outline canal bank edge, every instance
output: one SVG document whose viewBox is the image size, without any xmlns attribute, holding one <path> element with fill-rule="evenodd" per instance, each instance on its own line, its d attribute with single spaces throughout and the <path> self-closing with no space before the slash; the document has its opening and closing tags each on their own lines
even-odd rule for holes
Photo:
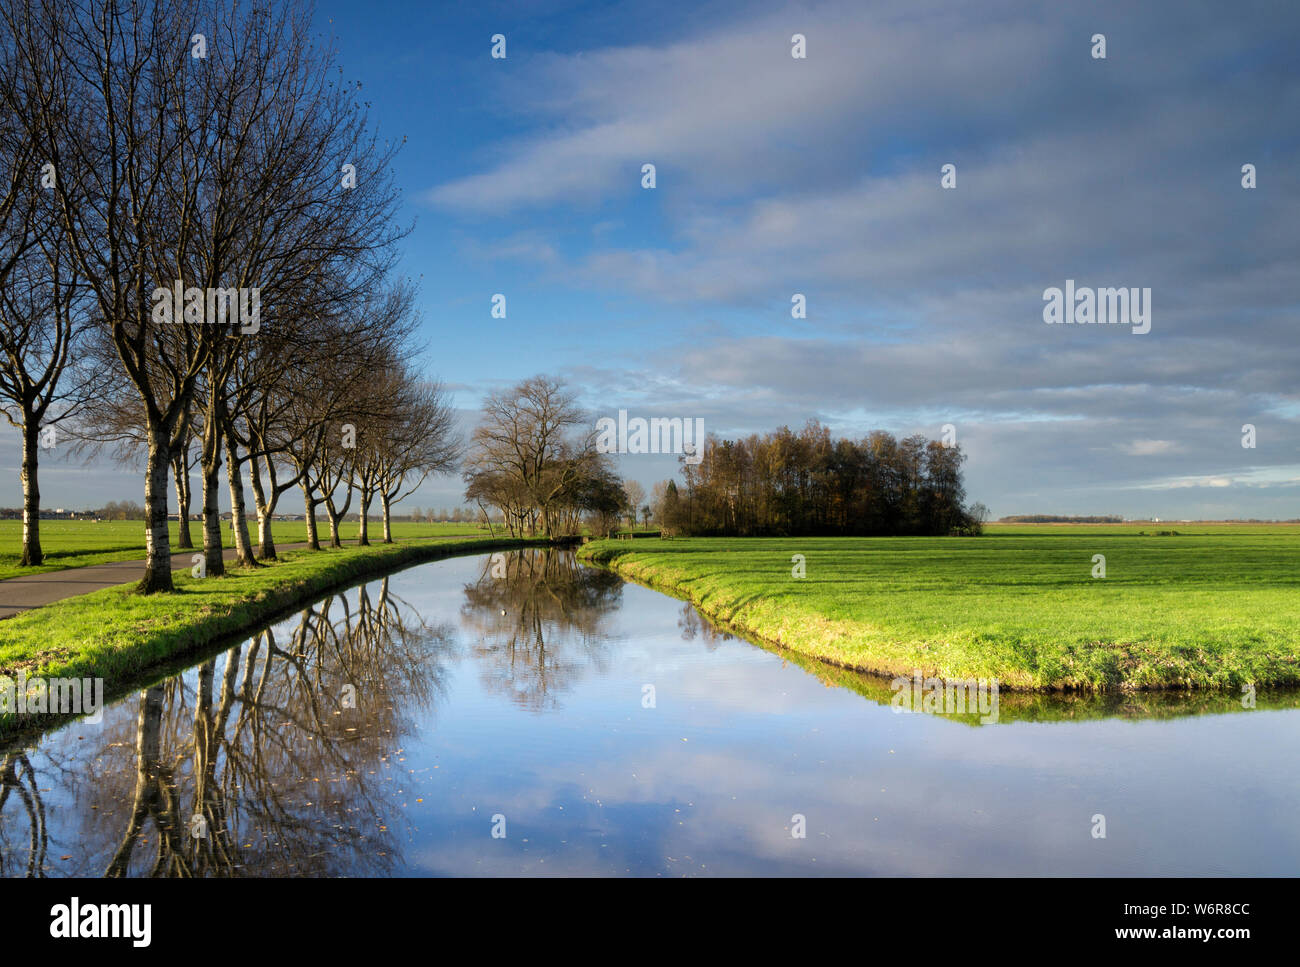
<svg viewBox="0 0 1300 967">
<path fill-rule="evenodd" d="M 165 663 L 237 636 L 246 635 L 330 591 L 412 566 L 444 558 L 531 547 L 557 546 L 548 539 L 468 538 L 288 552 L 258 568 L 231 567 L 225 577 L 196 579 L 182 573 L 175 574 L 176 593 L 143 595 L 134 592 L 135 582 L 68 598 L 0 622 L 0 675 L 13 680 L 22 672 L 29 679 L 103 679 L 106 700 L 122 695 Z M 21 719 L 11 711 L 0 713 L 0 740 L 8 741 L 16 735 L 43 731 L 79 716 L 46 713 Z"/>
<path fill-rule="evenodd" d="M 939 665 L 934 658 L 911 655 L 902 660 L 876 655 L 853 655 L 840 643 L 853 641 L 863 631 L 855 621 L 831 620 L 811 609 L 798 610 L 787 603 L 779 621 L 755 613 L 754 598 L 733 605 L 728 601 L 704 600 L 689 587 L 700 575 L 675 574 L 666 564 L 633 557 L 653 550 L 611 541 L 595 541 L 583 545 L 576 553 L 581 561 L 610 570 L 626 580 L 685 601 L 718 626 L 772 650 L 798 654 L 836 668 L 891 679 L 920 675 L 950 681 L 970 681 L 993 676 L 1005 691 L 1064 694 L 1097 694 L 1150 692 L 1235 691 L 1239 684 L 1189 680 L 1155 684 L 1119 679 L 1101 683 L 1068 676 L 1045 684 L 1032 669 L 1016 667 L 967 669 Z M 1275 679 L 1261 683 L 1270 687 L 1294 688 L 1300 682 L 1293 667 L 1278 668 Z"/>
</svg>

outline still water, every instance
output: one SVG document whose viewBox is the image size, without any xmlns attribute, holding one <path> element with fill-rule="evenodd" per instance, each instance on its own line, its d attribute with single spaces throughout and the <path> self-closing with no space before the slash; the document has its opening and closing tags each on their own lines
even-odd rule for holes
<svg viewBox="0 0 1300 967">
<path fill-rule="evenodd" d="M 1300 703 L 1293 694 L 1262 694 L 1251 711 L 1235 696 L 1064 701 L 1002 694 L 998 722 L 982 725 L 973 717 L 897 713 L 889 684 L 773 653 L 715 629 L 687 604 L 576 563 L 569 552 L 532 550 L 428 563 L 321 600 L 238 644 L 109 706 L 100 724 L 76 722 L 0 754 L 0 874 L 8 876 L 844 875 L 1294 875 L 1300 871 Z"/>
</svg>

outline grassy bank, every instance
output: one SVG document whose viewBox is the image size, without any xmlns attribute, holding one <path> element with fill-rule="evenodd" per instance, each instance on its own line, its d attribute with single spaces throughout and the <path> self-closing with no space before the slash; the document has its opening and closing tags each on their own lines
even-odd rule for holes
<svg viewBox="0 0 1300 967">
<path fill-rule="evenodd" d="M 31 574 L 120 561 L 143 559 L 146 554 L 144 524 L 139 521 L 41 520 L 40 533 L 45 561 L 38 567 L 20 567 L 22 523 L 16 520 L 2 520 L 0 524 L 0 580 Z M 394 521 L 393 536 L 397 540 L 487 535 L 489 530 L 474 523 L 420 523 L 408 521 Z M 272 536 L 278 544 L 306 542 L 305 521 L 285 521 L 272 522 Z M 340 525 L 341 537 L 344 541 L 356 538 L 359 525 L 355 520 Z M 178 523 L 170 524 L 171 546 L 178 554 Z M 370 538 L 382 537 L 382 522 L 370 521 Z M 191 537 L 202 545 L 201 523 L 191 522 Z M 228 547 L 234 543 L 228 524 L 222 535 Z M 328 538 L 328 522 L 322 521 L 319 529 L 323 538 Z M 252 534 L 256 541 L 255 520 Z"/>
<path fill-rule="evenodd" d="M 1300 534 L 1294 529 L 1153 537 L 1144 535 L 1061 528 L 1033 533 L 962 538 L 691 539 L 596 542 L 581 549 L 583 559 L 611 567 L 625 577 L 692 601 L 702 612 L 744 633 L 847 668 L 894 676 L 921 672 L 947 678 L 997 678 L 1003 688 L 1109 690 L 1128 688 L 1232 688 L 1300 683 Z M 1092 577 L 1096 554 L 1106 558 L 1106 578 Z M 805 578 L 791 576 L 795 554 L 804 555 Z"/>
<path fill-rule="evenodd" d="M 1097 721 L 1116 717 L 1136 720 L 1171 719 L 1200 715 L 1223 715 L 1258 710 L 1300 710 L 1300 691 L 1292 687 L 1258 692 L 1253 708 L 1244 707 L 1241 694 L 1232 690 L 1187 689 L 1084 691 L 1010 690 L 999 693 L 997 724 Z M 893 705 L 899 690 L 892 685 L 893 679 L 845 668 L 756 639 L 758 644 L 814 676 L 825 685 L 849 690 L 878 705 Z M 946 710 L 941 707 L 928 713 L 973 727 L 982 726 L 981 712 L 972 710 Z"/>
<path fill-rule="evenodd" d="M 278 614 L 334 588 L 412 564 L 455 555 L 524 546 L 536 542 L 473 538 L 284 553 L 280 562 L 252 570 L 235 568 L 225 577 L 197 580 L 184 573 L 176 574 L 176 593 L 145 596 L 133 593 L 131 584 L 70 598 L 0 622 L 0 675 L 52 678 L 103 678 L 106 692 L 115 695 L 159 663 L 256 628 Z M 0 735 L 14 728 L 13 715 L 0 715 Z"/>
</svg>

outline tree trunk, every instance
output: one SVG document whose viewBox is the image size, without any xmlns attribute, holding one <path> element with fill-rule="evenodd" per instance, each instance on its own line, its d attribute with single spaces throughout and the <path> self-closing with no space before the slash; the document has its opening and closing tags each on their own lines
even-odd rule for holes
<svg viewBox="0 0 1300 967">
<path fill-rule="evenodd" d="M 171 551 L 168 526 L 168 481 L 170 470 L 169 436 L 164 426 L 150 425 L 149 432 L 145 490 L 146 536 L 147 557 L 145 574 L 137 586 L 137 590 L 143 593 L 151 593 L 174 590 L 171 563 Z"/>
<path fill-rule="evenodd" d="M 23 490 L 23 536 L 21 566 L 35 566 L 43 563 L 43 553 L 40 542 L 40 496 L 38 479 L 39 431 L 38 419 L 34 416 L 24 419 L 23 434 L 23 457 L 21 471 L 21 479 Z"/>
<path fill-rule="evenodd" d="M 277 556 L 271 529 L 271 517 L 274 509 L 272 502 L 275 498 L 274 483 L 272 484 L 271 499 L 268 499 L 261 480 L 259 460 L 256 456 L 250 460 L 251 466 L 250 478 L 255 498 L 255 503 L 258 519 L 258 537 L 259 547 L 257 557 L 261 560 L 275 560 Z"/>
<path fill-rule="evenodd" d="M 205 434 L 204 451 L 201 461 L 202 474 L 203 530 L 205 573 L 209 578 L 225 574 L 223 551 L 222 522 L 219 506 L 219 474 L 221 463 L 219 446 L 210 446 Z"/>
<path fill-rule="evenodd" d="M 338 548 L 342 546 L 339 534 L 339 523 L 346 515 L 353 499 L 353 488 L 349 482 L 347 489 L 347 499 L 340 510 L 336 505 L 333 496 L 336 490 L 330 490 L 325 500 L 327 513 L 330 519 L 331 547 Z"/>
<path fill-rule="evenodd" d="M 244 499 L 243 479 L 238 464 L 233 441 L 227 438 L 226 449 L 227 474 L 232 506 L 232 521 L 237 558 L 242 565 L 252 567 L 258 566 L 253 554 Z"/>
<path fill-rule="evenodd" d="M 273 539 L 271 527 L 271 510 L 268 506 L 264 509 L 259 503 L 258 512 L 258 549 L 257 558 L 264 561 L 277 560 L 277 554 Z"/>
<path fill-rule="evenodd" d="M 337 548 L 341 547 L 341 543 L 339 535 L 339 520 L 341 515 L 335 510 L 332 501 L 327 500 L 326 505 L 327 515 L 329 519 L 330 529 L 330 547 Z"/>
<path fill-rule="evenodd" d="M 373 496 L 367 492 L 363 490 L 360 496 L 358 544 L 361 546 L 369 546 L 368 531 L 368 509 Z"/>
<path fill-rule="evenodd" d="M 190 524 L 191 492 L 187 463 L 188 452 L 183 451 L 172 459 L 172 470 L 178 501 L 178 549 L 192 549 L 194 545 L 192 540 Z"/>
<path fill-rule="evenodd" d="M 495 535 L 491 518 L 487 510 L 483 506 L 481 502 L 478 503 L 480 511 L 488 525 L 491 539 L 495 539 Z"/>
<path fill-rule="evenodd" d="M 311 498 L 311 492 L 308 486 L 304 484 L 300 486 L 304 497 L 305 517 L 309 549 L 320 551 L 317 523 L 315 516 L 315 510 L 318 503 Z"/>
<path fill-rule="evenodd" d="M 391 507 L 389 498 L 387 494 L 381 494 L 382 517 L 383 533 L 383 543 L 388 544 L 393 543 L 391 528 Z"/>
</svg>

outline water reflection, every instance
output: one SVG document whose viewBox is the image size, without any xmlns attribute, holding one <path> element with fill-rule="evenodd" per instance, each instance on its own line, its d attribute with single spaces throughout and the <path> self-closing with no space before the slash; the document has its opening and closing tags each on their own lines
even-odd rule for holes
<svg viewBox="0 0 1300 967">
<path fill-rule="evenodd" d="M 526 549 L 495 554 L 483 559 L 478 579 L 465 585 L 465 602 L 461 609 L 463 627 L 477 637 L 473 649 L 485 687 L 526 709 L 554 709 L 577 678 L 589 671 L 604 672 L 609 661 L 608 619 L 621 605 L 623 581 L 611 572 L 580 566 L 571 552 L 542 549 Z"/>
<path fill-rule="evenodd" d="M 10 752 L 5 757 L 0 772 L 0 821 L 5 815 L 6 805 L 12 797 L 21 803 L 28 832 L 26 863 L 20 868 L 9 869 L 17 850 L 9 848 L 4 839 L 7 824 L 0 822 L 0 875 L 9 876 L 19 875 L 34 876 L 43 870 L 47 846 L 47 835 L 44 805 L 33 768 L 27 755 L 20 752 Z"/>
<path fill-rule="evenodd" d="M 390 590 L 388 579 L 326 599 L 184 674 L 158 682 L 106 714 L 102 736 L 83 734 L 64 762 L 48 752 L 48 769 L 59 771 L 75 801 L 79 828 L 62 831 L 52 850 L 47 844 L 46 809 L 41 793 L 56 777 L 36 774 L 28 755 L 13 752 L 6 758 L 0 795 L 0 874 L 40 875 L 54 849 L 65 850 L 64 860 L 85 858 L 85 865 L 59 870 L 70 875 L 139 876 L 333 875 L 344 869 L 355 875 L 392 875 L 396 851 L 385 789 L 415 716 L 438 700 L 455 646 L 448 627 L 429 624 Z M 11 797 L 22 802 L 22 816 L 5 806 Z M 99 738 L 92 755 L 85 747 Z"/>
</svg>

